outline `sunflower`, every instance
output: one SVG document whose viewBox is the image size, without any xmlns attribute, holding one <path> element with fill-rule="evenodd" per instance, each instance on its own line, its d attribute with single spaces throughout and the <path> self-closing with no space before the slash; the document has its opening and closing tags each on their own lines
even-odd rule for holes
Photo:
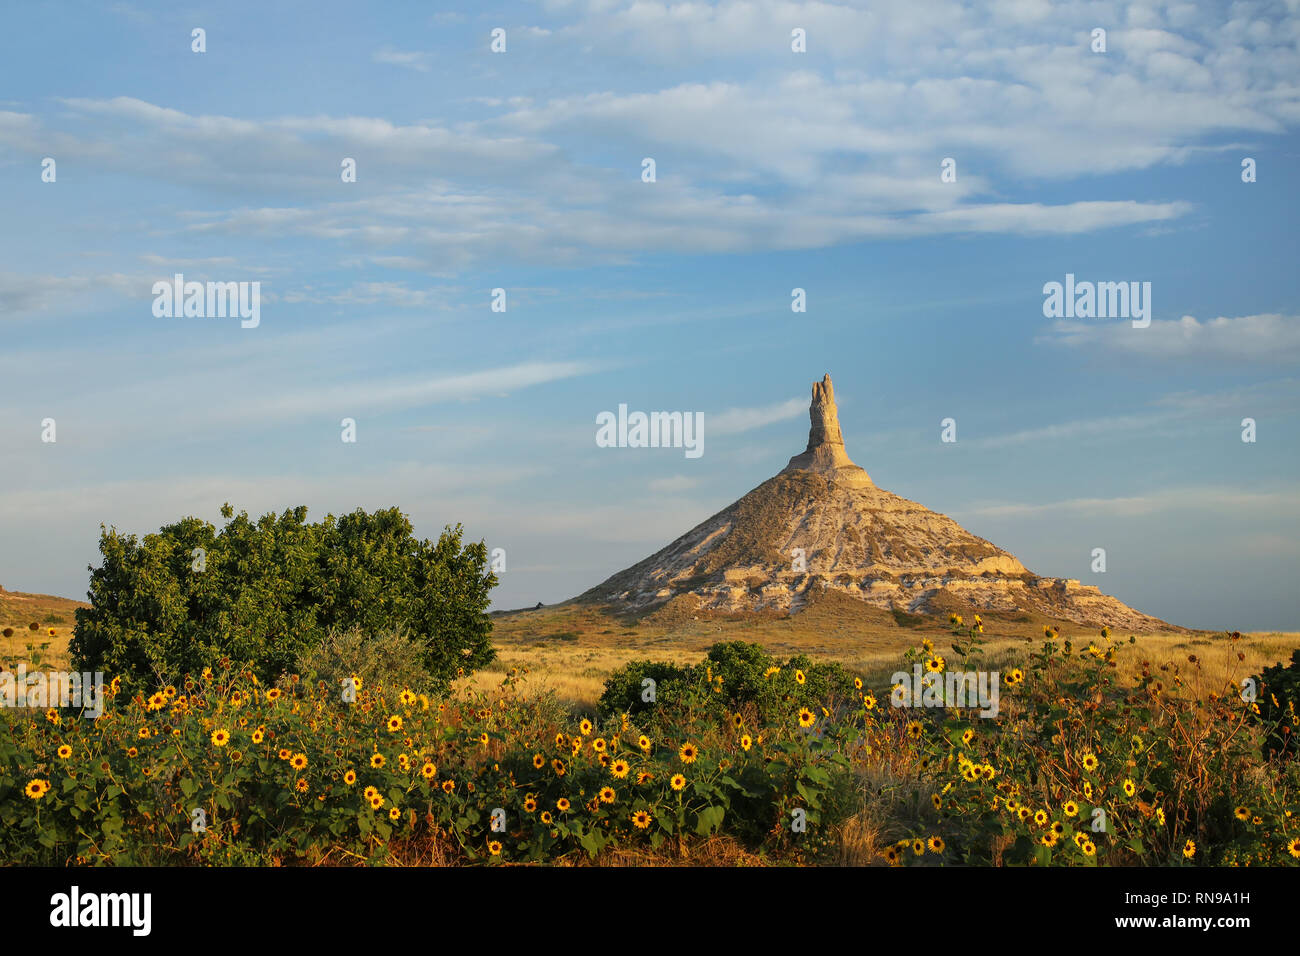
<svg viewBox="0 0 1300 956">
<path fill-rule="evenodd" d="M 1163 808 L 1156 808 L 1156 815 L 1159 825 L 1164 826 L 1166 821 L 1165 813 Z"/>
<path fill-rule="evenodd" d="M 1059 835 L 1055 832 L 1050 830 L 1039 838 L 1040 844 L 1053 849 L 1059 840 Z"/>
<path fill-rule="evenodd" d="M 290 759 L 290 766 L 296 770 L 301 770 L 307 767 L 308 763 L 308 757 L 303 753 L 295 753 Z"/>
<path fill-rule="evenodd" d="M 1053 821 L 1050 830 L 1059 837 L 1064 831 L 1064 825 L 1059 821 Z"/>
<path fill-rule="evenodd" d="M 943 671 L 946 663 L 943 657 L 938 655 L 934 655 L 927 660 L 925 666 L 927 672 L 934 673 L 939 673 Z"/>
<path fill-rule="evenodd" d="M 295 789 L 300 793 L 307 793 L 309 786 L 308 781 L 304 778 L 299 778 L 295 784 Z"/>
<path fill-rule="evenodd" d="M 609 768 L 611 775 L 618 779 L 622 779 L 626 777 L 630 771 L 630 765 L 627 761 L 620 758 L 615 760 L 611 763 Z"/>
<path fill-rule="evenodd" d="M 490 840 L 487 844 L 488 853 L 492 856 L 500 856 L 503 848 L 500 841 Z"/>
<path fill-rule="evenodd" d="M 1233 811 L 1236 818 L 1243 821 L 1247 820 L 1250 816 L 1250 812 L 1248 808 L 1244 806 L 1238 806 Z"/>
<path fill-rule="evenodd" d="M 900 855 L 896 847 L 890 846 L 884 850 L 882 854 L 891 867 L 900 865 Z"/>
<path fill-rule="evenodd" d="M 387 718 L 386 727 L 389 733 L 396 733 L 402 729 L 403 722 L 400 715 L 393 715 Z"/>
<path fill-rule="evenodd" d="M 651 748 L 651 740 L 644 734 L 639 737 L 637 742 L 639 748 L 644 752 L 648 753 Z"/>
<path fill-rule="evenodd" d="M 975 732 L 970 727 L 963 732 L 961 739 L 964 745 L 969 745 L 975 736 Z"/>
<path fill-rule="evenodd" d="M 530 796 L 523 801 L 523 808 L 526 812 L 531 813 L 535 812 L 537 807 L 537 802 L 535 798 Z"/>
<path fill-rule="evenodd" d="M 653 773 L 642 771 L 637 773 L 637 782 L 639 785 L 644 784 L 649 781 L 653 780 Z"/>
<path fill-rule="evenodd" d="M 276 702 L 282 695 L 282 691 L 278 688 L 269 688 L 266 693 L 266 698 L 268 702 Z"/>
<path fill-rule="evenodd" d="M 699 754 L 698 748 L 694 743 L 687 741 L 681 745 L 678 754 L 681 761 L 685 764 L 691 764 L 695 762 Z"/>
<path fill-rule="evenodd" d="M 863 683 L 861 678 L 854 678 L 854 685 L 855 689 L 860 691 L 863 687 Z"/>
<path fill-rule="evenodd" d="M 556 807 L 559 812 L 568 812 L 571 808 L 571 802 L 566 798 L 562 797 L 556 800 Z"/>
<path fill-rule="evenodd" d="M 1018 668 L 1014 668 L 1007 674 L 1007 684 L 1014 685 L 1018 684 L 1024 680 L 1024 676 L 1023 671 Z"/>
<path fill-rule="evenodd" d="M 686 785 L 686 778 L 681 774 L 674 774 L 670 779 L 670 785 L 674 791 L 682 791 Z"/>
<path fill-rule="evenodd" d="M 583 719 L 579 725 L 580 734 L 585 737 L 591 735 L 594 728 L 592 722 L 588 719 Z"/>
<path fill-rule="evenodd" d="M 395 821 L 401 817 L 402 811 L 396 806 L 389 809 L 389 819 Z"/>
<path fill-rule="evenodd" d="M 798 684 L 804 684 L 806 680 L 806 677 L 803 671 L 799 669 L 796 669 L 795 674 L 795 679 Z"/>
<path fill-rule="evenodd" d="M 571 742 L 571 754 L 575 756 L 579 754 L 582 748 L 583 742 L 583 737 L 574 737 Z"/>
<path fill-rule="evenodd" d="M 553 817 L 549 811 L 542 811 L 539 816 L 541 823 L 549 825 L 552 821 Z"/>
<path fill-rule="evenodd" d="M 990 764 L 985 763 L 981 769 L 983 777 L 987 780 L 992 780 L 996 774 L 995 768 Z"/>
<path fill-rule="evenodd" d="M 151 730 L 147 727 L 140 727 L 138 731 L 137 735 L 139 739 L 149 739 L 151 735 Z"/>
<path fill-rule="evenodd" d="M 251 736 L 251 739 L 254 744 L 259 744 L 263 741 L 265 734 L 264 728 L 260 727 L 255 729 Z"/>
<path fill-rule="evenodd" d="M 1091 782 L 1084 780 L 1082 789 L 1086 800 L 1091 800 L 1093 796 L 1093 790 Z"/>
<path fill-rule="evenodd" d="M 61 759 L 67 759 L 71 757 L 73 750 L 70 745 L 64 744 L 59 747 L 57 751 L 57 756 Z"/>
<path fill-rule="evenodd" d="M 799 709 L 798 718 L 799 725 L 804 728 L 810 727 L 815 723 L 816 717 L 808 708 L 804 707 Z"/>
<path fill-rule="evenodd" d="M 139 752 L 137 747 L 129 747 L 126 753 L 129 758 L 133 758 L 137 756 Z"/>
<path fill-rule="evenodd" d="M 24 789 L 25 795 L 34 800 L 39 800 L 49 791 L 51 786 L 48 780 L 37 778 L 30 780 Z"/>
<path fill-rule="evenodd" d="M 1096 851 L 1096 845 L 1089 839 L 1085 838 L 1080 845 L 1080 848 L 1085 856 L 1091 857 L 1095 855 Z"/>
<path fill-rule="evenodd" d="M 920 856 L 924 854 L 926 847 L 926 842 L 920 838 L 912 839 L 910 846 L 915 856 Z"/>
<path fill-rule="evenodd" d="M 437 773 L 437 766 L 432 762 L 426 760 L 421 768 L 421 775 L 427 780 L 433 780 Z"/>
<path fill-rule="evenodd" d="M 533 756 L 532 761 L 534 768 L 541 769 L 545 764 L 545 757 L 540 753 L 535 753 Z"/>
<path fill-rule="evenodd" d="M 450 794 L 455 790 L 455 782 L 451 779 L 447 779 L 441 785 L 442 789 L 445 793 Z"/>
<path fill-rule="evenodd" d="M 343 777 L 344 783 L 349 786 L 354 785 L 357 779 L 357 775 L 355 771 L 350 769 L 351 770 L 346 771 Z"/>
<path fill-rule="evenodd" d="M 930 837 L 927 843 L 929 849 L 936 854 L 942 853 L 946 845 L 942 837 L 936 835 Z"/>
<path fill-rule="evenodd" d="M 1081 759 L 1081 764 L 1086 771 L 1091 772 L 1097 769 L 1098 763 L 1097 758 L 1090 752 L 1085 752 Z"/>
<path fill-rule="evenodd" d="M 908 723 L 906 729 L 907 735 L 913 739 L 920 739 L 923 734 L 923 725 L 918 721 L 915 720 Z"/>
<path fill-rule="evenodd" d="M 935 809 L 937 810 L 941 809 L 942 805 L 942 799 L 940 795 L 936 793 L 937 794 L 932 794 L 932 802 Z"/>
<path fill-rule="evenodd" d="M 567 769 L 564 761 L 556 757 L 552 762 L 552 766 L 554 771 L 557 776 L 564 776 Z"/>
<path fill-rule="evenodd" d="M 744 717 L 739 713 L 735 713 L 732 718 L 733 727 L 736 729 L 742 728 L 744 724 Z"/>
<path fill-rule="evenodd" d="M 1295 838 L 1287 846 L 1288 851 L 1291 856 L 1296 858 L 1300 858 L 1300 838 Z"/>
<path fill-rule="evenodd" d="M 593 740 L 591 745 L 594 752 L 601 754 L 605 752 L 607 746 L 606 741 L 602 738 L 597 738 Z"/>
<path fill-rule="evenodd" d="M 409 770 L 410 758 L 406 753 L 402 753 L 397 757 L 399 768 L 404 771 Z"/>
<path fill-rule="evenodd" d="M 224 747 L 229 742 L 230 736 L 229 731 L 223 728 L 220 728 L 213 731 L 210 739 L 215 746 Z"/>
<path fill-rule="evenodd" d="M 370 759 L 370 764 L 373 769 L 380 769 L 385 765 L 386 760 L 382 753 L 375 752 Z"/>
<path fill-rule="evenodd" d="M 747 734 L 743 734 L 740 738 L 739 744 L 744 751 L 750 751 L 753 742 L 751 737 Z"/>
<path fill-rule="evenodd" d="M 1122 784 L 1122 789 L 1126 796 L 1130 797 L 1134 796 L 1136 789 L 1135 783 L 1130 779 L 1125 779 Z"/>
<path fill-rule="evenodd" d="M 152 695 L 149 699 L 147 705 L 148 710 L 153 711 L 162 709 L 166 704 L 167 698 L 161 691 Z"/>
<path fill-rule="evenodd" d="M 635 827 L 642 829 L 648 829 L 652 819 L 649 813 L 644 810 L 640 810 L 631 815 L 631 819 Z M 1293 855 L 1300 856 L 1300 851 L 1293 849 Z M 1293 846 L 1300 846 L 1300 840 L 1297 840 Z"/>
<path fill-rule="evenodd" d="M 863 702 L 865 710 L 870 711 L 876 707 L 877 701 L 873 694 L 867 693 L 863 698 Z"/>
<path fill-rule="evenodd" d="M 1041 827 L 1046 825 L 1049 817 L 1046 811 L 1040 809 L 1034 813 L 1034 821 L 1037 826 Z"/>
<path fill-rule="evenodd" d="M 489 736 L 487 732 L 483 732 L 479 734 L 478 740 L 480 744 L 484 746 L 488 744 L 489 740 Z"/>
<path fill-rule="evenodd" d="M 606 786 L 601 788 L 598 794 L 600 802 L 605 803 L 613 803 L 616 798 L 616 792 L 613 788 Z"/>
</svg>

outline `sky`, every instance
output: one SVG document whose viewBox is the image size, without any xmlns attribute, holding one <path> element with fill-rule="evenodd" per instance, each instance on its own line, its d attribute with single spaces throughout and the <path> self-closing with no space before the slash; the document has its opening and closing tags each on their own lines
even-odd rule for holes
<svg viewBox="0 0 1300 956">
<path fill-rule="evenodd" d="M 847 451 L 880 486 L 952 517 L 1044 575 L 1081 579 L 1145 612 L 1190 628 L 1300 629 L 1300 242 L 1300 3 L 910 2 L 567 0 L 492 5 L 394 4 L 311 3 L 8 4 L 0 37 L 0 578 L 7 589 L 84 597 L 102 523 L 141 535 L 191 514 L 219 524 L 223 501 L 255 515 L 306 504 L 311 517 L 397 505 L 425 538 L 452 524 L 506 553 L 495 608 L 564 601 L 654 551 L 775 474 L 807 444 L 809 384 L 832 374 Z M 596 417 L 619 408 L 704 414 L 703 450 L 597 446 Z M 1150 283 L 1150 319 L 1045 316 L 1045 284 L 1077 281 Z M 179 273 L 189 282 L 259 282 L 259 319 L 158 314 L 155 284 Z"/>
</svg>

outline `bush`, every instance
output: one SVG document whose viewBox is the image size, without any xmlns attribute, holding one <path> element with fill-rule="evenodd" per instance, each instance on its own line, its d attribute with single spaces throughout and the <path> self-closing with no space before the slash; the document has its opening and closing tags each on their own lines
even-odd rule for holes
<svg viewBox="0 0 1300 956">
<path fill-rule="evenodd" d="M 181 673 L 196 673 L 226 658 L 248 665 L 265 681 L 289 669 L 332 631 L 356 628 L 369 635 L 401 631 L 419 644 L 432 689 L 446 688 L 454 677 L 491 662 L 490 621 L 485 612 L 496 577 L 486 569 L 486 546 L 481 542 L 461 546 L 462 527 L 447 528 L 436 542 L 415 540 L 409 520 L 395 508 L 368 513 L 361 510 L 309 524 L 304 506 L 253 521 L 223 505 L 224 529 L 190 516 L 139 540 L 101 527 L 102 567 L 91 569 L 90 608 L 76 610 L 76 630 L 69 649 L 75 668 L 119 675 L 130 684 L 174 681 Z"/>
<path fill-rule="evenodd" d="M 656 681 L 656 704 L 673 701 L 682 695 L 687 685 L 706 688 L 712 710 L 734 712 L 743 707 L 751 707 L 760 722 L 779 722 L 802 708 L 836 707 L 848 700 L 856 707 L 858 695 L 853 688 L 855 678 L 838 663 L 816 662 L 800 654 L 783 662 L 768 655 L 759 644 L 736 641 L 715 644 L 701 663 L 687 669 L 666 662 L 632 661 L 609 676 L 598 707 L 603 718 L 619 713 L 640 714 L 654 706 L 642 700 L 642 680 L 648 676 Z"/>
<path fill-rule="evenodd" d="M 1300 725 L 1296 710 L 1297 702 L 1300 702 L 1300 650 L 1294 650 L 1288 667 L 1280 663 L 1264 669 L 1262 675 L 1256 677 L 1255 682 L 1260 691 L 1258 720 L 1272 727 L 1264 742 L 1264 749 L 1280 756 L 1294 757 L 1297 752 L 1295 727 Z"/>
<path fill-rule="evenodd" d="M 297 661 L 296 672 L 303 678 L 315 682 L 323 680 L 336 693 L 343 680 L 352 677 L 360 677 L 364 686 L 401 690 L 408 689 L 418 694 L 429 690 L 430 678 L 425 668 L 421 646 L 402 633 L 395 632 L 367 638 L 357 627 L 329 634 L 318 645 L 303 652 Z"/>
<path fill-rule="evenodd" d="M 639 714 L 653 707 L 654 703 L 644 700 L 644 680 L 648 678 L 655 681 L 655 701 L 672 683 L 688 680 L 692 668 L 679 666 L 668 662 L 657 662 L 649 660 L 630 661 L 612 673 L 606 680 L 603 691 L 598 703 L 598 711 L 603 719 L 622 713 Z"/>
</svg>

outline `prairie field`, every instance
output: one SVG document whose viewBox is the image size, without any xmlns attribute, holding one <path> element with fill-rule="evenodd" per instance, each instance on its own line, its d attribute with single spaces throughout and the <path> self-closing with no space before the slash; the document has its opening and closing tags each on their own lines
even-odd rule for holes
<svg viewBox="0 0 1300 956">
<path fill-rule="evenodd" d="M 690 613 L 669 609 L 637 619 L 621 618 L 598 606 L 574 603 L 494 614 L 493 639 L 499 658 L 468 680 L 469 685 L 483 689 L 494 686 L 510 668 L 530 667 L 533 692 L 553 691 L 567 705 L 577 709 L 593 709 L 609 674 L 630 660 L 645 659 L 698 663 L 714 643 L 736 640 L 756 643 L 775 656 L 805 655 L 818 660 L 837 661 L 854 671 L 884 682 L 894 672 L 901 653 L 928 636 L 940 651 L 951 651 L 951 630 L 942 618 L 920 618 L 902 623 L 892 614 L 832 593 L 800 614 L 767 617 Z M 1197 631 L 1136 634 L 1134 645 L 1116 644 L 1120 675 L 1132 678 L 1144 658 L 1159 663 L 1184 660 L 1192 653 L 1203 661 L 1205 678 L 1221 679 L 1258 673 L 1262 667 L 1286 660 L 1300 644 L 1300 632 L 1249 632 L 1232 648 L 1217 633 Z M 1014 660 L 1049 625 L 1087 644 L 1097 631 L 1050 618 L 981 612 L 990 636 L 984 645 L 990 666 Z"/>
<path fill-rule="evenodd" d="M 1289 658 L 1300 645 L 1298 633 L 1219 634 L 1184 630 L 1138 635 L 1107 633 L 1023 615 L 934 618 L 879 611 L 830 596 L 792 617 L 700 614 L 678 603 L 634 619 L 580 603 L 492 615 L 497 660 L 438 694 L 384 670 L 344 679 L 344 702 L 315 672 L 264 683 L 233 661 L 161 687 L 109 685 L 103 716 L 90 721 L 65 708 L 7 709 L 0 718 L 0 860 L 47 865 L 708 865 L 1295 865 L 1300 860 L 1300 782 L 1290 735 L 1300 723 L 1293 698 L 1264 687 L 1258 704 L 1241 694 L 1241 681 Z M 65 668 L 73 602 L 4 593 L 1 624 L 15 631 L 0 646 L 4 667 Z M 899 707 L 891 674 L 917 667 L 935 673 L 980 669 L 1002 673 L 1001 700 L 991 720 L 967 699 Z M 646 675 L 659 682 L 646 704 Z"/>
</svg>

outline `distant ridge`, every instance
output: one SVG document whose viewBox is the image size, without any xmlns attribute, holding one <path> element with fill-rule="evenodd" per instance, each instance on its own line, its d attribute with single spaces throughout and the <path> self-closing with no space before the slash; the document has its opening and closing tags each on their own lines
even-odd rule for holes
<svg viewBox="0 0 1300 956">
<path fill-rule="evenodd" d="M 834 589 L 876 607 L 916 613 L 946 613 L 951 610 L 1026 611 L 1083 624 L 1145 631 L 1178 629 L 1076 580 L 1044 577 L 1027 570 L 1015 556 L 972 534 L 946 516 L 877 487 L 866 472 L 848 457 L 841 432 L 830 374 L 812 386 L 809 445 L 779 473 L 655 553 L 582 594 L 575 601 L 606 603 L 630 611 L 650 610 L 682 596 L 694 596 L 700 609 L 727 611 L 802 610 L 811 592 Z"/>
</svg>

